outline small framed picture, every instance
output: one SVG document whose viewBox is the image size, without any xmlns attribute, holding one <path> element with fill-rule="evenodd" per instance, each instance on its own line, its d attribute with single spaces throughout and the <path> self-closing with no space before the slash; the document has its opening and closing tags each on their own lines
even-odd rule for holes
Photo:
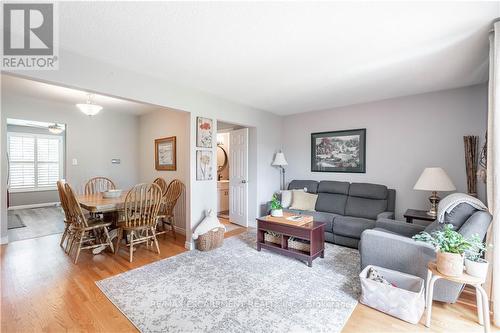
<svg viewBox="0 0 500 333">
<path fill-rule="evenodd" d="M 212 164 L 213 164 L 212 158 L 213 152 L 210 150 L 196 150 L 196 180 L 213 180 L 213 168 Z"/>
<path fill-rule="evenodd" d="M 311 172 L 334 172 L 357 173 L 366 173 L 366 129 L 355 129 L 353 130 L 348 130 L 324 132 L 311 134 Z"/>
<path fill-rule="evenodd" d="M 176 136 L 161 138 L 155 140 L 155 170 L 176 171 Z"/>
<path fill-rule="evenodd" d="M 197 117 L 197 129 L 196 133 L 197 147 L 204 148 L 212 148 L 213 134 L 213 120 L 208 118 Z"/>
</svg>

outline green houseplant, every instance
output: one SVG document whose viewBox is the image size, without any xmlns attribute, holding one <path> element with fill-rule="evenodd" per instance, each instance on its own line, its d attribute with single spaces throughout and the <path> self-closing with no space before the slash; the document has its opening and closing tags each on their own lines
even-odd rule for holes
<svg viewBox="0 0 500 333">
<path fill-rule="evenodd" d="M 474 237 L 466 238 L 462 235 L 454 230 L 452 224 L 445 224 L 442 229 L 437 230 L 431 233 L 423 232 L 413 236 L 413 239 L 429 243 L 435 247 L 437 251 L 436 259 L 437 261 L 437 270 L 443 274 L 451 276 L 460 276 L 463 272 L 464 258 L 463 254 L 477 243 Z"/>
<path fill-rule="evenodd" d="M 472 242 L 472 246 L 465 253 L 465 264 L 466 270 L 468 274 L 473 276 L 485 279 L 488 271 L 488 262 L 483 258 L 484 254 L 487 250 L 487 244 L 480 239 L 478 235 L 475 235 L 471 238 Z"/>
<path fill-rule="evenodd" d="M 282 217 L 283 215 L 283 211 L 281 203 L 276 194 L 273 194 L 272 198 L 270 202 L 271 214 L 271 216 L 278 217 Z"/>
</svg>

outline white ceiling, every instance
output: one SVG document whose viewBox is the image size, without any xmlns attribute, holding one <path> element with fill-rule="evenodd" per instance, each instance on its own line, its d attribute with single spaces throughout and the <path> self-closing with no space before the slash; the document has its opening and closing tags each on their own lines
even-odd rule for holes
<svg viewBox="0 0 500 333">
<path fill-rule="evenodd" d="M 488 33 L 492 20 L 500 15 L 500 2 L 423 2 L 100 2 L 67 2 L 59 4 L 60 28 L 60 45 L 67 50 L 138 72 L 162 78 L 171 82 L 208 92 L 227 99 L 279 114 L 289 114 L 476 84 L 487 81 Z"/>
<path fill-rule="evenodd" d="M 2 94 L 13 94 L 19 96 L 26 96 L 70 105 L 75 106 L 75 112 L 78 110 L 75 105 L 78 103 L 85 103 L 87 99 L 88 93 L 84 91 L 58 86 L 8 75 L 1 75 Z M 115 111 L 124 112 L 135 115 L 141 115 L 160 108 L 158 107 L 97 94 L 92 94 L 91 101 L 96 104 L 101 105 L 104 109 L 100 112 L 105 112 L 110 110 Z"/>
</svg>

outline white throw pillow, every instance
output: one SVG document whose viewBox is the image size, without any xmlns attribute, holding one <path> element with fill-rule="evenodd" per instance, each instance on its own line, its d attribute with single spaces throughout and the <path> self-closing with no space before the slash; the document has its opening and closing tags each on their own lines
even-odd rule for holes
<svg viewBox="0 0 500 333">
<path fill-rule="evenodd" d="M 302 190 L 283 190 L 281 191 L 280 192 L 281 198 L 281 202 L 282 208 L 286 209 L 290 207 L 292 203 L 293 196 L 293 192 L 296 191 L 304 191 Z"/>
<path fill-rule="evenodd" d="M 302 210 L 315 211 L 315 207 L 318 195 L 305 192 L 301 190 L 297 190 L 299 191 L 293 191 L 292 205 L 291 205 L 290 209 Z"/>
<path fill-rule="evenodd" d="M 192 237 L 195 241 L 197 239 L 199 235 L 203 235 L 207 232 L 217 228 L 222 227 L 225 229 L 225 225 L 221 224 L 216 215 L 215 211 L 211 209 L 210 209 L 206 212 L 206 216 L 202 221 L 196 228 L 192 236 Z"/>
</svg>

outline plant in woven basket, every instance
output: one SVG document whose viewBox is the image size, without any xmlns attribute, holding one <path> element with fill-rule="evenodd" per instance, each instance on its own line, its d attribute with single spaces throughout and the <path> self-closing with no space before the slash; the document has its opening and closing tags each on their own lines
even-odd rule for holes
<svg viewBox="0 0 500 333">
<path fill-rule="evenodd" d="M 271 216 L 277 217 L 281 217 L 283 216 L 283 212 L 281 203 L 277 195 L 275 194 L 274 193 L 270 202 L 271 214 Z"/>
<path fill-rule="evenodd" d="M 442 274 L 453 276 L 460 276 L 463 271 L 463 263 L 464 259 L 463 255 L 465 251 L 473 247 L 476 242 L 474 237 L 465 238 L 459 233 L 453 230 L 453 224 L 445 224 L 442 229 L 434 231 L 430 234 L 426 232 L 422 232 L 412 237 L 415 240 L 428 243 L 434 246 L 437 251 L 437 268 Z"/>
</svg>

